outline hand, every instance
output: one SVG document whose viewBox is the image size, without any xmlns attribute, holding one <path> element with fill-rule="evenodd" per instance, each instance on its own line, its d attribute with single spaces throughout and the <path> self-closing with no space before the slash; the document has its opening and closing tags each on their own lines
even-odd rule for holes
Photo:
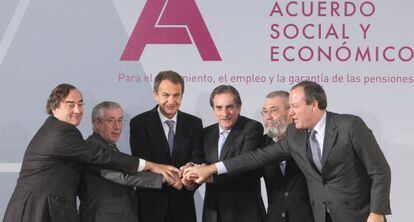
<svg viewBox="0 0 414 222">
<path fill-rule="evenodd" d="M 369 215 L 368 220 L 367 218 L 367 222 L 382 222 L 386 221 L 384 219 L 384 215 L 379 214 L 371 212 Z"/>
<path fill-rule="evenodd" d="M 195 181 L 190 180 L 182 175 L 184 174 L 183 173 L 185 169 L 192 167 L 196 166 L 195 165 L 195 164 L 190 162 L 185 165 L 181 167 L 180 166 L 181 175 L 182 173 L 181 181 L 182 185 L 183 185 L 187 188 L 185 189 L 191 190 L 195 188 L 196 184 L 196 183 L 193 182 Z"/>
<path fill-rule="evenodd" d="M 153 163 L 149 161 L 147 161 L 145 165 L 145 166 L 144 170 L 148 170 L 154 173 L 160 174 L 164 176 L 165 180 L 169 183 L 174 184 L 178 181 L 180 181 L 180 170 L 172 166 L 168 165 Z"/>
<path fill-rule="evenodd" d="M 169 185 L 170 185 L 176 189 L 177 190 L 181 190 L 183 187 L 183 185 L 180 180 L 176 180 L 178 181 L 174 181 L 174 183 L 169 183 Z"/>
<path fill-rule="evenodd" d="M 202 184 L 203 183 L 209 179 L 211 180 L 212 179 L 212 175 L 213 175 L 218 172 L 217 171 L 215 164 L 207 165 L 203 164 L 201 165 L 197 165 L 193 167 L 188 168 L 184 170 L 184 177 L 189 180 L 191 180 L 198 184 Z"/>
</svg>

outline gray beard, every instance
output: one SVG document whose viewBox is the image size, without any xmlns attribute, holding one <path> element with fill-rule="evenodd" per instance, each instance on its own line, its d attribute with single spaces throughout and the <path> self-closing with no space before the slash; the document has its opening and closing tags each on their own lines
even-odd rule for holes
<svg viewBox="0 0 414 222">
<path fill-rule="evenodd" d="M 278 131 L 277 127 L 269 127 L 265 129 L 264 133 L 271 138 L 277 138 L 279 134 L 279 129 Z"/>
<path fill-rule="evenodd" d="M 265 128 L 265 134 L 272 138 L 276 138 L 278 139 L 283 135 L 284 135 L 287 129 L 287 124 L 285 124 L 279 121 L 278 121 L 274 123 L 274 126 Z"/>
</svg>

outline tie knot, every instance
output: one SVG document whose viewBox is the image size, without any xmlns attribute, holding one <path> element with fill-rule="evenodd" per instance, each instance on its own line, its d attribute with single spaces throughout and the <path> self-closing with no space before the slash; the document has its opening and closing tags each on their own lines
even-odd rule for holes
<svg viewBox="0 0 414 222">
<path fill-rule="evenodd" d="M 166 120 L 165 122 L 170 129 L 172 129 L 174 125 L 175 122 L 172 120 Z"/>
<path fill-rule="evenodd" d="M 310 137 L 313 138 L 314 138 L 317 133 L 317 131 L 313 129 L 310 131 Z"/>
<path fill-rule="evenodd" d="M 222 136 L 226 136 L 230 133 L 229 132 L 228 130 L 224 130 L 219 134 Z"/>
</svg>

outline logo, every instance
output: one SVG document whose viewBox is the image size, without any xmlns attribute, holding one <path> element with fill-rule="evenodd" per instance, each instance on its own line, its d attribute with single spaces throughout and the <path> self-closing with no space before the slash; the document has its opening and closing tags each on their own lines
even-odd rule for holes
<svg viewBox="0 0 414 222">
<path fill-rule="evenodd" d="M 199 10 L 194 0 L 148 0 L 146 3 L 121 57 L 122 61 L 140 60 L 142 54 L 147 44 L 195 44 L 203 61 L 221 61 L 221 58 L 210 34 Z"/>
</svg>

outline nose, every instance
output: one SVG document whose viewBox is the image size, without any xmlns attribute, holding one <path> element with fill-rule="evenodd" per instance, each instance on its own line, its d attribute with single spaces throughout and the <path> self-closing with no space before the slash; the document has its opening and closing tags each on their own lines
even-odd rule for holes
<svg viewBox="0 0 414 222">
<path fill-rule="evenodd" d="M 222 115 L 225 117 L 228 117 L 230 112 L 229 111 L 228 109 L 223 109 Z"/>
<path fill-rule="evenodd" d="M 273 119 L 272 115 L 271 115 L 268 113 L 263 113 L 263 116 L 265 120 L 269 120 Z"/>
<path fill-rule="evenodd" d="M 116 121 L 115 121 L 113 126 L 115 129 L 119 129 L 122 128 L 122 122 Z"/>
<path fill-rule="evenodd" d="M 168 104 L 174 104 L 175 102 L 174 103 L 175 100 L 173 96 L 169 96 L 167 100 Z"/>
<path fill-rule="evenodd" d="M 294 112 L 292 108 L 290 108 L 289 111 L 289 115 L 292 116 L 294 115 Z"/>
<path fill-rule="evenodd" d="M 79 112 L 80 114 L 80 106 L 76 104 L 74 108 L 74 113 L 78 114 Z"/>
</svg>

